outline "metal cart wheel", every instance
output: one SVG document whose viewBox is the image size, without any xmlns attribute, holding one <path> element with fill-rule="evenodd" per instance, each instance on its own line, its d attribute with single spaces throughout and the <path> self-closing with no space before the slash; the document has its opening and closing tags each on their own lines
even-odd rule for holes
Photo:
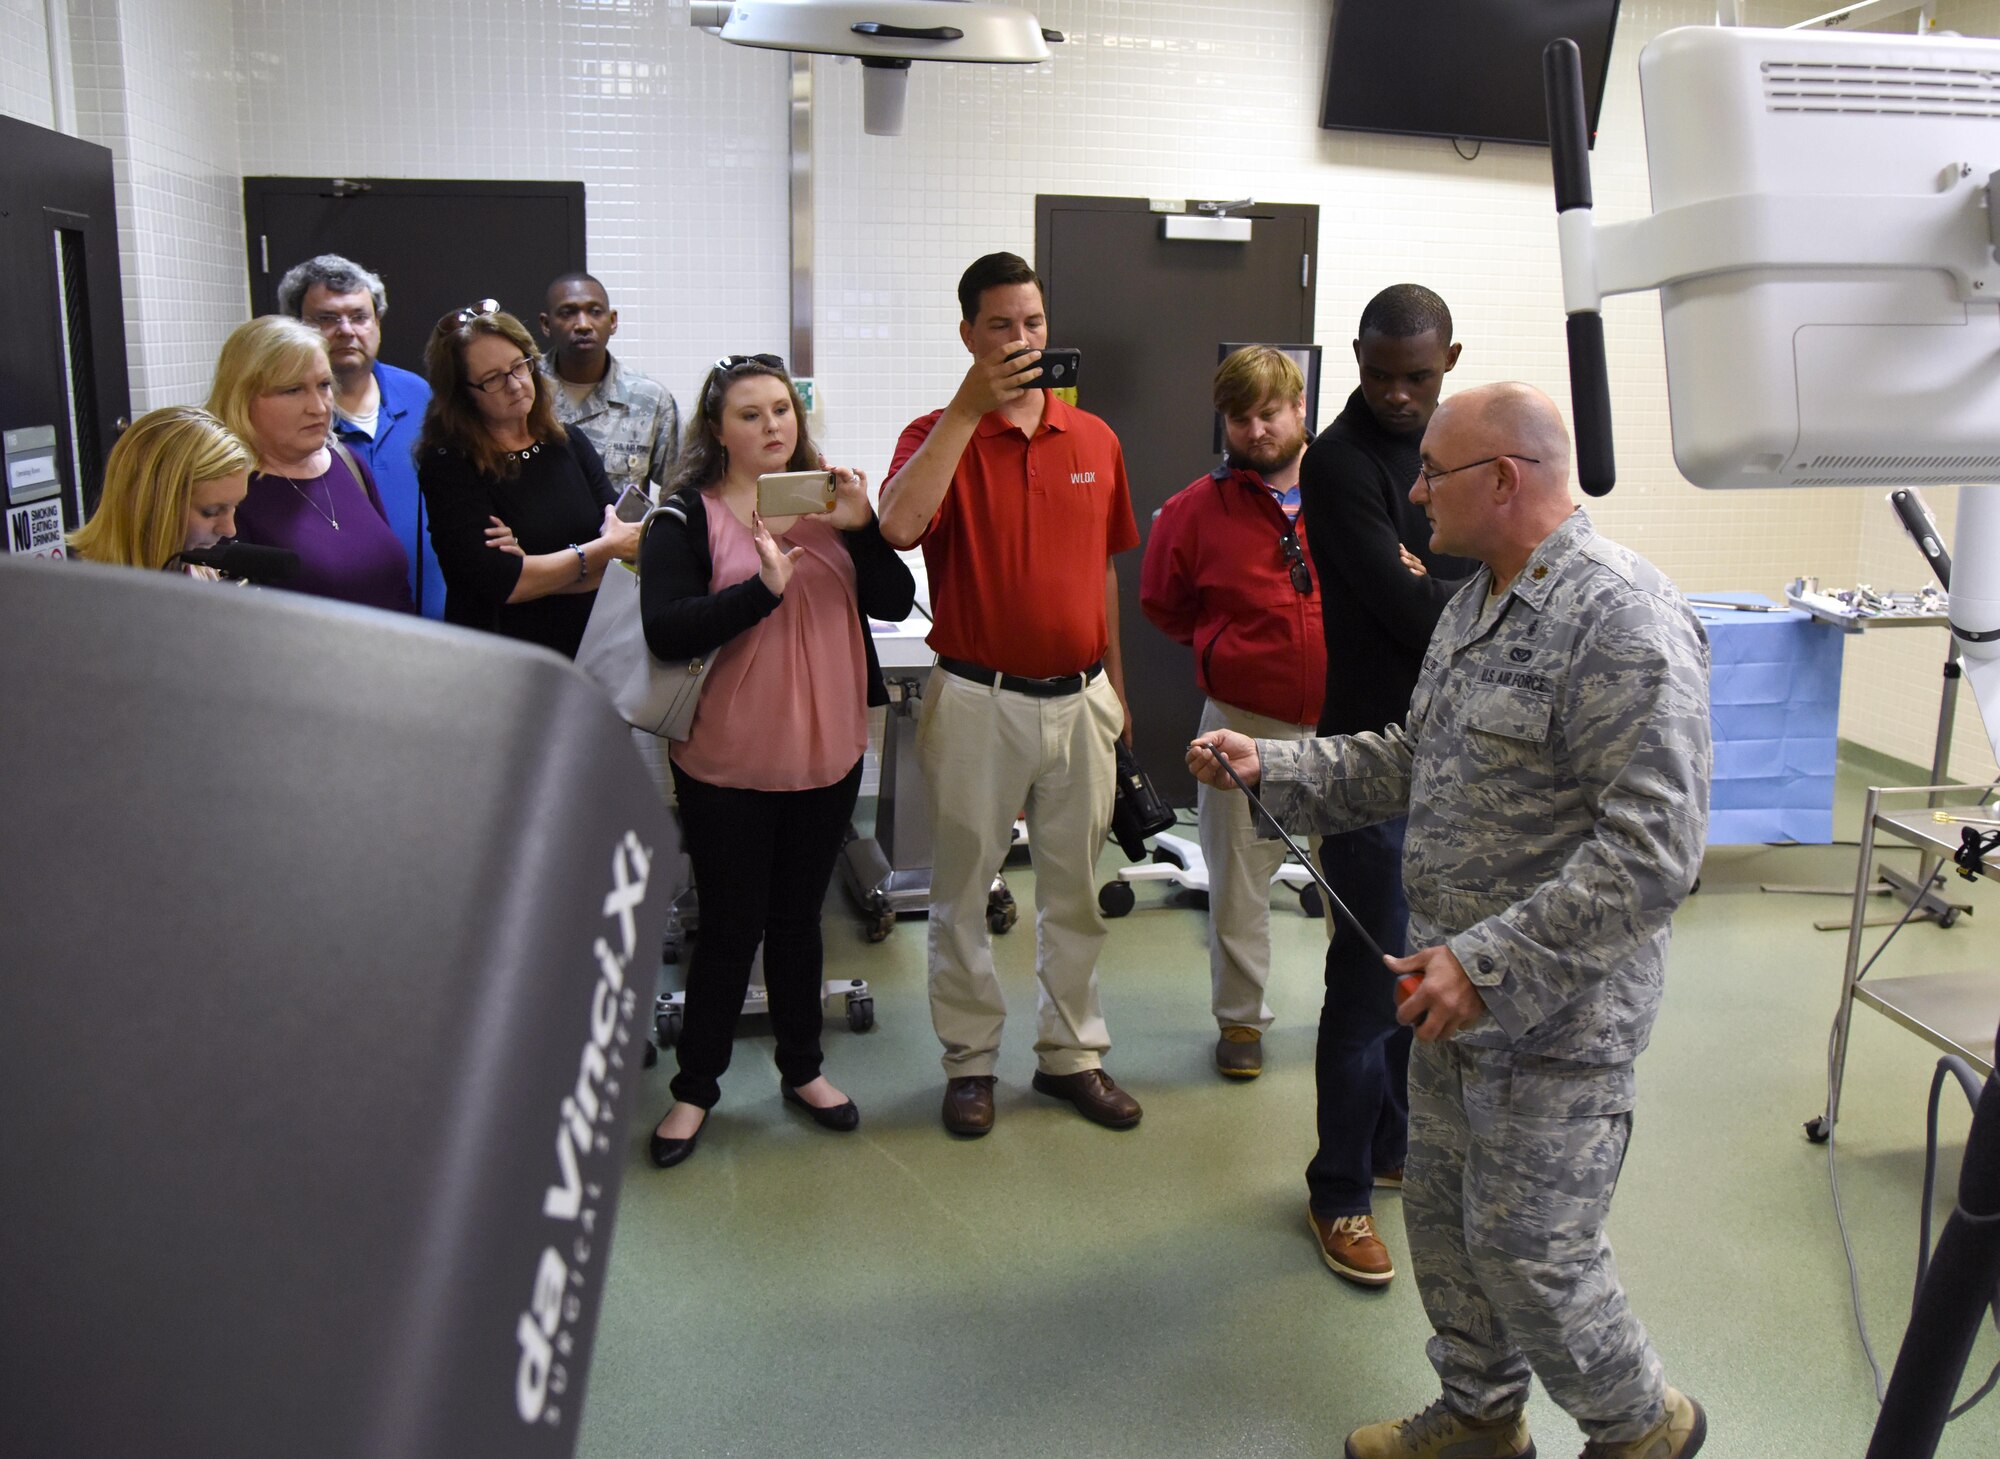
<svg viewBox="0 0 2000 1459">
<path fill-rule="evenodd" d="M 1101 887 L 1097 898 L 1103 915 L 1112 918 L 1123 918 L 1135 908 L 1136 896 L 1131 884 L 1118 880 L 1107 883 Z"/>
<path fill-rule="evenodd" d="M 1010 931 L 1018 922 L 1018 907 L 1011 893 L 1002 882 L 989 889 L 986 917 L 990 932 L 997 936 Z"/>
<path fill-rule="evenodd" d="M 1830 1136 L 1830 1125 L 1823 1114 L 1812 1118 L 1805 1122 L 1804 1127 L 1806 1138 L 1813 1144 L 1825 1143 Z"/>
<path fill-rule="evenodd" d="M 676 1046 L 682 1025 L 682 1014 L 680 1009 L 673 1007 L 659 1009 L 656 1013 L 655 1023 L 656 1043 L 658 1048 L 664 1049 Z"/>
<path fill-rule="evenodd" d="M 871 996 L 864 998 L 849 998 L 846 1007 L 846 1015 L 848 1026 L 852 1032 L 860 1033 L 866 1032 L 874 1026 L 874 1001 Z"/>
<path fill-rule="evenodd" d="M 1322 896 L 1317 884 L 1308 883 L 1299 889 L 1299 901 L 1303 913 L 1309 917 L 1317 919 L 1324 915 L 1324 906 Z"/>
<path fill-rule="evenodd" d="M 892 911 L 884 910 L 873 914 L 864 921 L 862 930 L 865 941 L 872 944 L 884 941 L 894 932 L 896 924 L 896 916 Z"/>
</svg>

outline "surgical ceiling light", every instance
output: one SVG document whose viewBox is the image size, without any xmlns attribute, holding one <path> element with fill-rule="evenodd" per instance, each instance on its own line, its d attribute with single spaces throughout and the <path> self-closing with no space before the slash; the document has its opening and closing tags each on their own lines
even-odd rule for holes
<svg viewBox="0 0 2000 1459">
<path fill-rule="evenodd" d="M 864 68 L 864 130 L 870 135 L 898 135 L 902 133 L 910 67 L 913 61 L 1030 65 L 1050 60 L 1049 43 L 1063 41 L 1061 32 L 1043 29 L 1033 14 L 1019 7 L 972 0 L 692 0 L 691 23 L 735 45 L 859 58 Z"/>
</svg>

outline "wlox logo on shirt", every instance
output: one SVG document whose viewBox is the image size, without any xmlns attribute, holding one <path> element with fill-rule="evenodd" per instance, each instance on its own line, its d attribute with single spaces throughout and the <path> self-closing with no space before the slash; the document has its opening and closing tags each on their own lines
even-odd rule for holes
<svg viewBox="0 0 2000 1459">
<path fill-rule="evenodd" d="M 1070 478 L 1073 485 L 1087 485 L 1094 484 L 1096 477 L 1095 471 L 1084 471 L 1080 472 L 1072 472 Z"/>
</svg>

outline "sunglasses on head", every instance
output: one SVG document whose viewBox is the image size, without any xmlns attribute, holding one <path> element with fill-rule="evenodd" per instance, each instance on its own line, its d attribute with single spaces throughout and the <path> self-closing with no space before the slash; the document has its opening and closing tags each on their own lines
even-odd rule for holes
<svg viewBox="0 0 2000 1459">
<path fill-rule="evenodd" d="M 435 332 L 441 334 L 465 325 L 478 318 L 491 316 L 499 312 L 501 307 L 497 299 L 485 298 L 463 308 L 446 313 L 438 321 Z"/>
<path fill-rule="evenodd" d="M 759 353 L 726 355 L 717 359 L 714 367 L 717 371 L 728 373 L 753 364 L 784 372 L 786 367 L 783 358 L 775 354 Z"/>
</svg>

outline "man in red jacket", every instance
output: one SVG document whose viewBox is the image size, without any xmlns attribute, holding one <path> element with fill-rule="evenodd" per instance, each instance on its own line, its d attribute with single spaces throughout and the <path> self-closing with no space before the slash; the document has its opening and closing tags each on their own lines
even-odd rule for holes
<svg viewBox="0 0 2000 1459">
<path fill-rule="evenodd" d="M 1299 517 L 1299 467 L 1307 442 L 1303 376 L 1297 363 L 1277 349 L 1256 345 L 1231 354 L 1214 376 L 1213 401 L 1225 424 L 1225 462 L 1166 501 L 1153 525 L 1142 567 L 1141 606 L 1162 632 L 1195 650 L 1197 681 L 1207 698 L 1198 733 L 1228 728 L 1263 739 L 1311 739 L 1321 710 L 1326 671 L 1321 601 Z M 1199 840 L 1209 879 L 1209 938 L 1213 1012 L 1220 1030 L 1214 1062 L 1223 1076 L 1246 1080 L 1262 1073 L 1261 1036 L 1274 1018 L 1264 996 L 1269 970 L 1269 888 L 1285 853 L 1282 841 L 1259 838 L 1247 800 L 1203 785 L 1198 790 Z"/>
</svg>

